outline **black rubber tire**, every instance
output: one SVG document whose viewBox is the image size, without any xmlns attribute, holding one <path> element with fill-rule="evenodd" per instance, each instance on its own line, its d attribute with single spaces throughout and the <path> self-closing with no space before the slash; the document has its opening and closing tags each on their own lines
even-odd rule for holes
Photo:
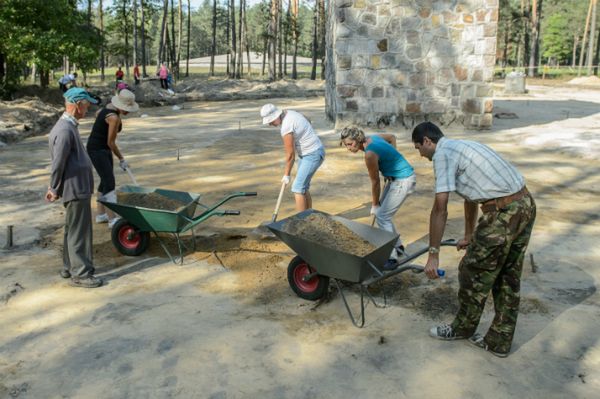
<svg viewBox="0 0 600 399">
<path fill-rule="evenodd" d="M 321 275 L 317 275 L 307 282 L 302 281 L 302 277 L 315 271 L 312 267 L 300 257 L 296 255 L 288 265 L 288 282 L 293 291 L 302 299 L 314 301 L 323 298 L 327 293 L 329 282 L 329 277 Z"/>
<path fill-rule="evenodd" d="M 135 226 L 124 219 L 119 219 L 112 228 L 111 235 L 112 243 L 118 251 L 124 255 L 131 256 L 139 256 L 147 250 L 150 240 L 150 236 L 148 232 L 142 232 Z"/>
</svg>

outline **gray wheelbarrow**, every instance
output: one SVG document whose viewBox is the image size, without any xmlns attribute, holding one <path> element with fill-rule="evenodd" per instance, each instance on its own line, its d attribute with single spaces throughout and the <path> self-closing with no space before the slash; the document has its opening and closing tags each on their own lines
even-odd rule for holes
<svg viewBox="0 0 600 399">
<path fill-rule="evenodd" d="M 384 290 L 384 304 L 377 303 L 369 290 L 370 286 L 400 273 L 410 270 L 417 273 L 423 272 L 424 268 L 418 265 L 410 264 L 412 260 L 426 253 L 428 249 L 424 248 L 412 254 L 408 254 L 398 260 L 399 266 L 391 271 L 384 271 L 382 267 L 386 262 L 398 238 L 397 234 L 392 233 L 340 217 L 310 209 L 267 226 L 276 236 L 290 247 L 297 254 L 288 265 L 288 282 L 293 291 L 301 298 L 308 300 L 318 300 L 327 294 L 330 278 L 334 281 L 341 296 L 352 323 L 359 328 L 364 326 L 365 320 L 365 294 L 376 307 L 385 307 L 387 303 L 387 297 Z M 310 241 L 301 236 L 291 234 L 285 230 L 284 226 L 293 218 L 305 218 L 316 212 L 324 214 L 341 223 L 347 227 L 358 236 L 371 243 L 375 248 L 371 253 L 361 257 L 325 246 L 318 242 Z M 342 287 L 338 281 L 359 284 L 360 290 L 360 314 L 356 318 L 351 310 Z M 456 240 L 446 240 L 441 243 L 442 246 L 456 246 Z M 439 274 L 443 275 L 444 271 L 438 270 Z"/>
</svg>

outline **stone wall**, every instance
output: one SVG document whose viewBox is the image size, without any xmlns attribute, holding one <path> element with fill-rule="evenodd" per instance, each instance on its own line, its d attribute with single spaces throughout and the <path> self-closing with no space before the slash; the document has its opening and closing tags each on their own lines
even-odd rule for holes
<svg viewBox="0 0 600 399">
<path fill-rule="evenodd" d="M 495 60 L 498 13 L 498 0 L 330 0 L 328 14 L 326 111 L 329 118 L 335 121 L 338 127 L 353 123 L 364 125 L 402 125 L 409 127 L 423 120 L 430 120 L 442 124 L 461 123 L 470 128 L 489 128 L 492 123 L 492 82 Z"/>
</svg>

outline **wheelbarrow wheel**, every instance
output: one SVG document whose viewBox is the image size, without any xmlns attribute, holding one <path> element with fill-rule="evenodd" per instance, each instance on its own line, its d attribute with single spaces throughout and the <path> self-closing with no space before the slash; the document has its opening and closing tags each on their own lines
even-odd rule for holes
<svg viewBox="0 0 600 399">
<path fill-rule="evenodd" d="M 148 232 L 143 232 L 126 220 L 124 219 L 119 219 L 112 228 L 111 236 L 113 244 L 118 251 L 123 254 L 129 256 L 138 256 L 145 252 L 149 245 L 150 238 Z"/>
<path fill-rule="evenodd" d="M 303 278 L 317 271 L 300 257 L 296 255 L 288 265 L 288 282 L 293 291 L 301 298 L 314 301 L 324 297 L 327 292 L 329 284 L 329 277 L 316 274 L 306 282 Z"/>
</svg>

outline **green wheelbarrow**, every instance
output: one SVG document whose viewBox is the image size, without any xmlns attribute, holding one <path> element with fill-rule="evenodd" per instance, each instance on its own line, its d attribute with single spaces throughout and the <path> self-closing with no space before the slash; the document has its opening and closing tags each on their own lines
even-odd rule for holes
<svg viewBox="0 0 600 399">
<path fill-rule="evenodd" d="M 112 228 L 111 235 L 112 243 L 120 253 L 130 256 L 139 256 L 147 250 L 150 242 L 150 232 L 154 234 L 163 249 L 173 263 L 183 263 L 184 249 L 188 249 L 181 239 L 181 234 L 191 230 L 194 251 L 196 246 L 196 239 L 193 228 L 213 216 L 219 216 L 240 215 L 240 210 L 217 210 L 222 204 L 236 197 L 257 196 L 257 192 L 238 192 L 230 194 L 213 204 L 208 206 L 199 202 L 201 194 L 154 188 L 135 186 L 122 186 L 116 191 L 122 193 L 157 194 L 169 200 L 179 201 L 183 205 L 174 211 L 148 208 L 122 203 L 100 200 L 98 201 L 121 217 Z M 157 233 L 171 233 L 176 239 L 179 256 L 173 256 Z M 195 217 L 197 207 L 201 208 L 200 213 Z"/>
</svg>

